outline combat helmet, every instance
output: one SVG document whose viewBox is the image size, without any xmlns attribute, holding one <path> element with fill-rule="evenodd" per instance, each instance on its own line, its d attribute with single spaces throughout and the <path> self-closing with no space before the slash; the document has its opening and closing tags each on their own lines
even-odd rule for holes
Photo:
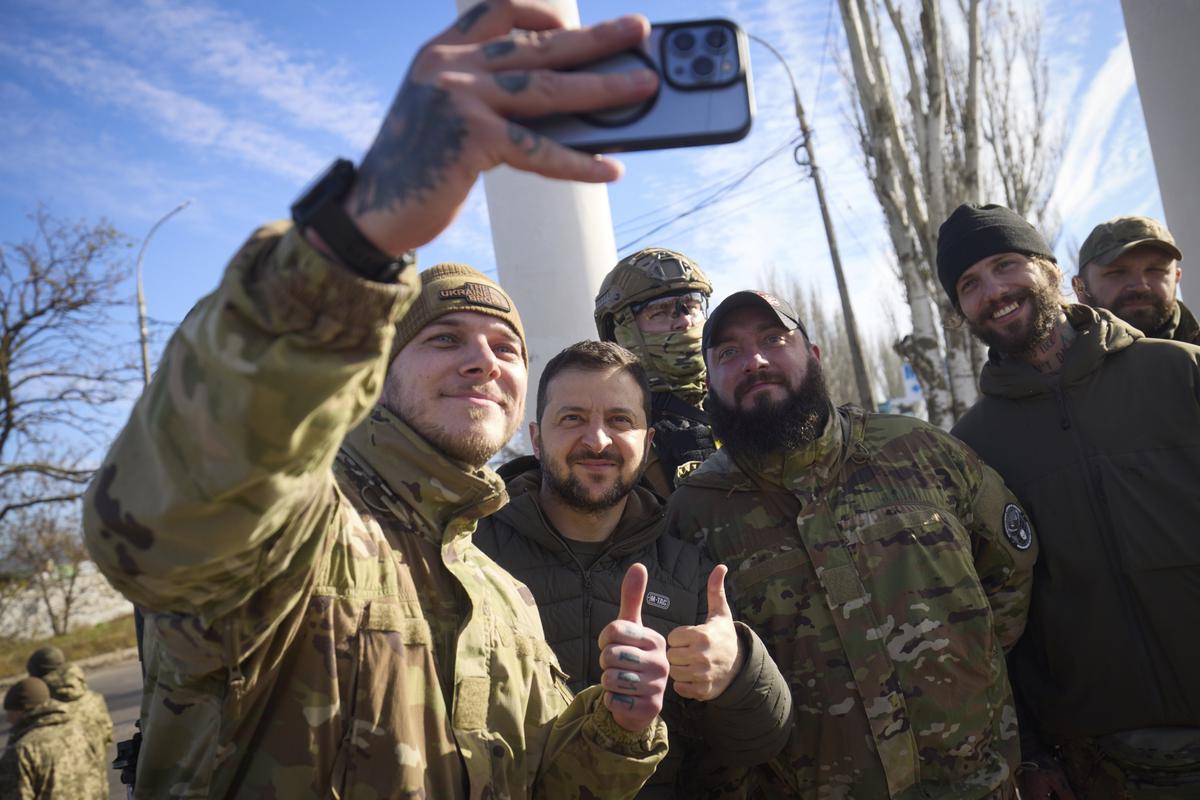
<svg viewBox="0 0 1200 800">
<path fill-rule="evenodd" d="M 636 252 L 619 261 L 603 280 L 595 302 L 594 316 L 600 338 L 605 341 L 615 341 L 616 316 L 631 305 L 668 294 L 698 291 L 706 295 L 712 294 L 712 286 L 704 273 L 690 258 L 676 251 L 657 247 L 649 247 Z"/>
</svg>

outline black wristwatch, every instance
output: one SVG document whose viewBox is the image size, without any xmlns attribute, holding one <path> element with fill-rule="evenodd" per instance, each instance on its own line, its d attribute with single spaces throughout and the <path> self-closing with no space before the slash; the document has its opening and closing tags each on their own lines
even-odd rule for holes
<svg viewBox="0 0 1200 800">
<path fill-rule="evenodd" d="M 318 234 L 325 245 L 343 265 L 365 278 L 381 282 L 394 282 L 404 269 L 415 264 L 415 255 L 411 250 L 395 258 L 383 253 L 363 235 L 343 209 L 342 204 L 356 176 L 356 170 L 352 162 L 338 158 L 323 175 L 314 181 L 291 208 L 292 218 L 298 229 L 310 228 Z"/>
</svg>

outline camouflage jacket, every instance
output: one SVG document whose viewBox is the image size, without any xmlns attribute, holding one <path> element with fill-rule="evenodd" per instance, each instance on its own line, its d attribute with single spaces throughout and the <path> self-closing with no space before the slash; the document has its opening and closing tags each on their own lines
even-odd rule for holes
<svg viewBox="0 0 1200 800">
<path fill-rule="evenodd" d="M 108 761 L 108 748 L 113 740 L 113 723 L 103 696 L 89 689 L 82 670 L 75 664 L 69 664 L 64 667 L 50 672 L 42 676 L 54 699 L 60 702 L 80 725 L 86 735 L 100 773 L 107 781 Z"/>
<path fill-rule="evenodd" d="M 532 596 L 469 542 L 476 519 L 504 502 L 503 484 L 493 472 L 451 462 L 391 415 L 373 405 L 381 389 L 395 323 L 415 295 L 417 275 L 405 273 L 397 284 L 367 282 L 327 262 L 283 223 L 260 230 L 234 258 L 219 288 L 187 316 L 84 499 L 85 535 L 96 562 L 118 589 L 146 611 L 144 733 L 136 786 L 137 797 L 426 798 L 633 797 L 667 747 L 662 722 L 637 735 L 624 732 L 601 704 L 598 686 L 572 699 L 543 636 Z"/>
<path fill-rule="evenodd" d="M 729 566 L 733 613 L 760 633 L 792 689 L 797 722 L 785 751 L 755 776 L 767 796 L 969 800 L 983 797 L 1009 782 L 1018 761 L 1018 739 L 1004 652 L 1020 636 L 1026 615 L 1036 546 L 1026 517 L 998 476 L 962 444 L 936 428 L 908 417 L 869 415 L 849 405 L 833 413 L 824 433 L 807 448 L 773 455 L 755 464 L 738 462 L 723 448 L 683 481 L 669 502 L 668 525 L 678 535 L 705 545 L 712 558 Z"/>
<path fill-rule="evenodd" d="M 0 758 L 0 798 L 7 800 L 104 800 L 108 795 L 108 787 L 104 776 L 97 773 L 84 732 L 60 703 L 51 700 L 26 714 L 12 729 L 7 746 Z"/>
</svg>

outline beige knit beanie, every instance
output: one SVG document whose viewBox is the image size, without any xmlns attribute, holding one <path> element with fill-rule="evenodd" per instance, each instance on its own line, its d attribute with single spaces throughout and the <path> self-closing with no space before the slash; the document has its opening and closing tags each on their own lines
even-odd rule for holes
<svg viewBox="0 0 1200 800">
<path fill-rule="evenodd" d="M 441 263 L 433 266 L 421 273 L 421 292 L 411 307 L 398 323 L 392 351 L 393 357 L 416 336 L 421 329 L 443 315 L 461 311 L 471 311 L 490 315 L 505 321 L 521 340 L 523 360 L 528 364 L 528 354 L 523 326 L 513 302 L 500 286 L 478 271 L 466 265 L 451 263 Z"/>
</svg>

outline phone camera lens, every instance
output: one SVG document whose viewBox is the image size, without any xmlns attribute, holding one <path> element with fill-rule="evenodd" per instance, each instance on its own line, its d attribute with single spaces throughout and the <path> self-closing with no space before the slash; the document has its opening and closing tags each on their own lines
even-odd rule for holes
<svg viewBox="0 0 1200 800">
<path fill-rule="evenodd" d="M 727 46 L 729 39 L 727 31 L 722 28 L 712 28 L 705 35 L 705 43 L 710 50 L 718 52 L 722 50 Z"/>
<path fill-rule="evenodd" d="M 715 63 L 709 56 L 701 55 L 696 58 L 692 63 L 692 68 L 695 74 L 703 79 L 711 76 L 715 69 Z"/>
<path fill-rule="evenodd" d="M 690 52 L 694 47 L 696 43 L 696 38 L 694 34 L 686 30 L 675 34 L 672 38 L 672 44 L 675 49 L 682 53 Z"/>
</svg>

